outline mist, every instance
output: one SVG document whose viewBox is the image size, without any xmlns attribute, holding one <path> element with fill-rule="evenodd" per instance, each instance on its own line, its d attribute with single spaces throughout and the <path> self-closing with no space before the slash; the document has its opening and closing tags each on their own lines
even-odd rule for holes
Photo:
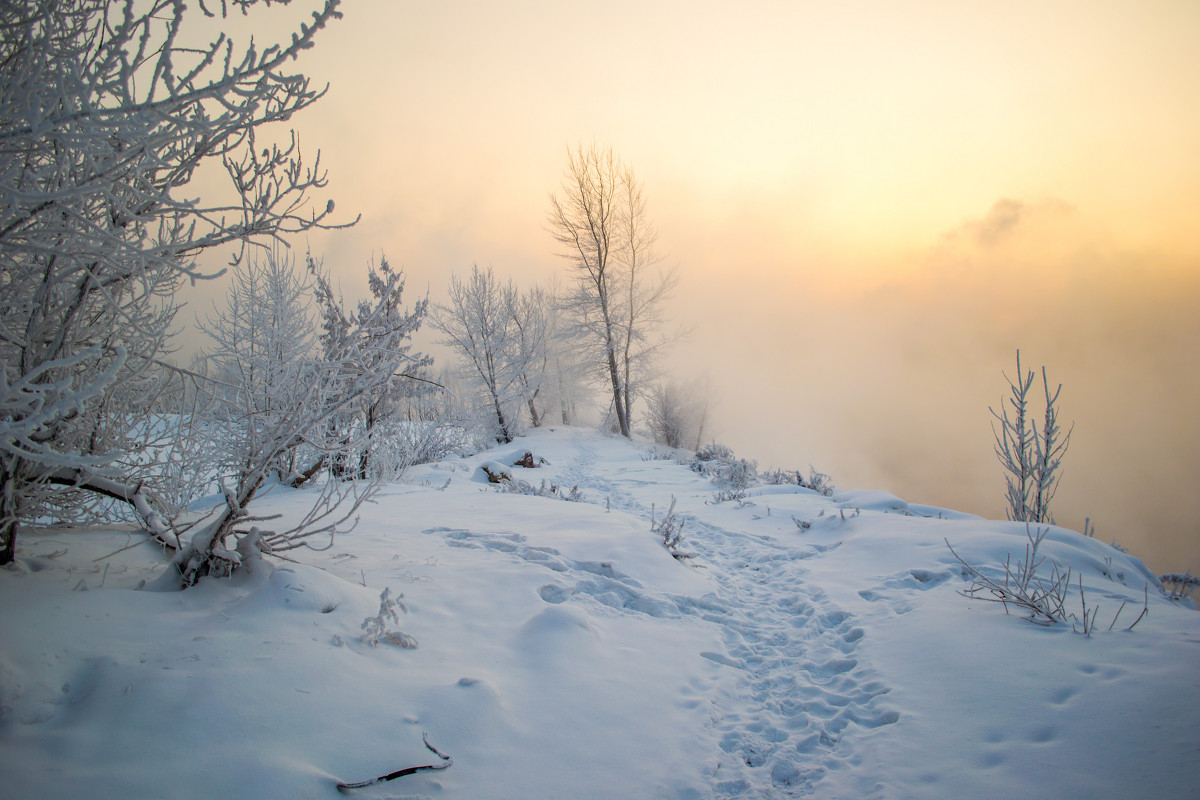
<svg viewBox="0 0 1200 800">
<path fill-rule="evenodd" d="M 1059 407 L 1064 426 L 1075 425 L 1053 509 L 1057 523 L 1082 531 L 1089 516 L 1099 537 L 1130 549 L 1160 571 L 1182 571 L 1200 564 L 1200 502 L 1192 484 L 1200 466 L 1200 435 L 1193 411 L 1200 399 L 1200 322 L 1193 312 L 1200 300 L 1200 281 L 1181 264 L 1159 254 L 1125 252 L 1099 235 L 1080 213 L 1063 201 L 1000 199 L 987 211 L 950 229 L 925 249 L 881 267 L 863 266 L 852 279 L 845 265 L 814 261 L 785 270 L 747 268 L 682 289 L 680 308 L 700 310 L 693 338 L 680 347 L 678 367 L 710 376 L 717 393 L 716 436 L 764 466 L 825 470 L 843 487 L 888 489 L 906 499 L 1004 519 L 1003 474 L 995 457 L 989 408 L 1002 408 L 1019 347 L 1025 370 L 1046 366 L 1052 389 L 1063 384 Z M 777 273 L 768 290 L 757 282 L 763 272 Z M 1041 372 L 1034 390 L 1040 403 Z"/>
</svg>

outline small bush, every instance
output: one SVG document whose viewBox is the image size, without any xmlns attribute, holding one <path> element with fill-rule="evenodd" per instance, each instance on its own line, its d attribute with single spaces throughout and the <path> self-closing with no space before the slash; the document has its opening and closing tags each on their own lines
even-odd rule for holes
<svg viewBox="0 0 1200 800">
<path fill-rule="evenodd" d="M 502 491 L 509 493 L 558 499 L 571 502 L 579 502 L 583 500 L 583 494 L 577 485 L 568 490 L 564 489 L 560 484 L 543 479 L 539 485 L 535 486 L 525 481 L 510 476 L 503 476 L 496 482 Z"/>
<path fill-rule="evenodd" d="M 1050 528 L 1040 528 L 1035 534 L 1027 523 L 1026 532 L 1028 541 L 1025 550 L 1025 558 L 1014 566 L 1009 555 L 1003 566 L 1003 579 L 989 577 L 980 569 L 961 558 L 947 540 L 947 546 L 972 580 L 968 589 L 958 591 L 964 597 L 1003 604 L 1007 614 L 1010 606 L 1027 615 L 1027 619 L 1035 624 L 1047 626 L 1070 621 L 1074 630 L 1089 636 L 1096 630 L 1097 607 L 1089 608 L 1081 577 L 1078 583 L 1080 614 L 1067 611 L 1066 606 L 1071 588 L 1071 568 L 1064 572 L 1058 563 L 1052 562 L 1049 578 L 1039 577 L 1036 572 L 1045 560 L 1038 557 L 1038 550 Z M 1148 589 L 1142 612 L 1126 630 L 1132 630 L 1148 612 Z M 1125 606 L 1123 602 L 1107 629 L 1112 630 Z"/>
<path fill-rule="evenodd" d="M 1192 592 L 1200 586 L 1200 577 L 1192 576 L 1189 571 L 1183 574 L 1173 573 L 1161 574 L 1160 579 L 1168 593 L 1170 599 L 1177 602 L 1189 598 Z"/>
<path fill-rule="evenodd" d="M 408 649 L 415 649 L 418 645 L 414 637 L 399 631 L 388 630 L 388 622 L 399 622 L 398 610 L 407 613 L 407 608 L 401 600 L 403 593 L 396 598 L 391 597 L 390 588 L 385 588 L 380 595 L 380 608 L 377 615 L 366 617 L 361 626 L 365 633 L 360 637 L 361 641 L 375 648 L 382 639 L 386 643 Z"/>
<path fill-rule="evenodd" d="M 824 496 L 832 496 L 835 489 L 831 476 L 825 473 L 820 472 L 810 465 L 807 479 L 802 471 L 796 470 L 783 470 L 775 469 L 762 476 L 765 483 L 773 485 L 795 485 L 812 490 Z"/>
<path fill-rule="evenodd" d="M 659 535 L 664 546 L 676 560 L 682 561 L 693 558 L 693 555 L 682 551 L 684 521 L 675 515 L 676 498 L 672 496 L 670 505 L 665 516 L 660 520 L 655 520 L 655 512 L 652 505 L 651 531 Z"/>
<path fill-rule="evenodd" d="M 744 490 L 758 482 L 757 463 L 751 460 L 737 458 L 729 447 L 713 442 L 697 451 L 690 465 L 692 470 L 711 479 L 719 488 L 733 490 Z"/>
</svg>

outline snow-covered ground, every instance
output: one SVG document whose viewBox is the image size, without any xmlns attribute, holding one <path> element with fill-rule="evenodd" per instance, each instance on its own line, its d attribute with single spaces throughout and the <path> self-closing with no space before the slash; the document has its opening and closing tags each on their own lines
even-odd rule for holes
<svg viewBox="0 0 1200 800">
<path fill-rule="evenodd" d="M 163 558 L 137 534 L 112 531 L 28 533 L 19 543 L 18 566 L 0 573 L 0 792 L 10 798 L 314 798 L 339 796 L 335 785 L 438 761 L 421 737 L 454 759 L 450 769 L 422 772 L 353 792 L 373 798 L 617 798 L 1184 797 L 1200 790 L 1200 614 L 1166 598 L 1138 559 L 1074 532 L 1051 528 L 1040 553 L 1081 578 L 1087 604 L 1099 608 L 1095 635 L 1031 624 L 995 605 L 959 595 L 971 584 L 947 546 L 993 575 L 1008 555 L 1024 557 L 1026 527 L 906 503 L 884 492 L 840 492 L 829 498 L 795 486 L 755 486 L 744 500 L 717 501 L 713 483 L 674 461 L 652 458 L 648 449 L 579 429 L 544 430 L 490 453 L 415 469 L 365 508 L 360 525 L 325 551 L 175 594 L 136 589 L 163 569 Z M 583 502 L 501 492 L 477 468 L 486 461 L 510 462 L 527 447 L 550 463 L 535 469 L 511 468 L 521 480 L 579 488 Z M 363 641 L 363 620 L 377 616 L 385 587 L 408 607 L 384 629 L 416 637 L 417 649 Z M 651 509 L 659 520 L 674 497 L 691 561 L 675 560 L 650 530 Z M 296 493 L 277 489 L 257 506 L 264 513 L 295 513 Z M 1148 614 L 1126 631 L 1141 612 L 1148 583 Z"/>
</svg>

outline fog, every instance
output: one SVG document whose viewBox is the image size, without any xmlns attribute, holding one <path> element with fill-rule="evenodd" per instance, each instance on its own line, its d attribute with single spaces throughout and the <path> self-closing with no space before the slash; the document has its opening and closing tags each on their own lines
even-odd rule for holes
<svg viewBox="0 0 1200 800">
<path fill-rule="evenodd" d="M 636 169 L 658 231 L 663 266 L 679 270 L 672 321 L 692 330 L 660 362 L 662 375 L 708 380 L 714 406 L 712 434 L 763 466 L 808 467 L 831 473 L 839 486 L 884 488 L 910 500 L 1002 518 L 1003 476 L 992 452 L 989 406 L 999 407 L 1019 348 L 1026 368 L 1045 366 L 1053 384 L 1062 383 L 1061 420 L 1075 425 L 1055 505 L 1059 523 L 1081 530 L 1090 515 L 1099 536 L 1129 548 L 1159 571 L 1200 568 L 1200 5 L 1059 3 L 446 3 L 428 5 L 364 0 L 318 37 L 316 48 L 300 63 L 317 83 L 329 82 L 327 97 L 293 121 L 306 153 L 320 150 L 329 191 L 352 229 L 314 235 L 294 246 L 312 247 L 352 296 L 364 288 L 369 260 L 383 255 L 405 267 L 412 298 L 442 299 L 449 273 L 487 264 L 525 284 L 567 275 L 545 230 L 547 195 L 559 185 L 569 147 L 588 142 L 612 148 Z M 226 26 L 235 38 L 296 16 L 295 6 Z M 185 320 L 219 290 L 219 281 L 194 293 Z"/>
<path fill-rule="evenodd" d="M 903 262 L 904 268 L 859 281 L 838 279 L 839 271 L 817 261 L 779 277 L 768 291 L 734 275 L 716 286 L 684 288 L 682 301 L 700 312 L 692 339 L 680 348 L 680 364 L 710 376 L 718 394 L 717 435 L 736 449 L 773 466 L 827 471 L 843 486 L 885 488 L 907 499 L 1003 519 L 1003 474 L 994 455 L 989 407 L 1001 409 L 1020 347 L 1025 370 L 1046 366 L 1052 389 L 1063 384 L 1059 407 L 1064 426 L 1075 424 L 1054 509 L 1057 522 L 1081 531 L 1088 516 L 1102 538 L 1130 548 L 1162 572 L 1200 564 L 1200 502 L 1192 485 L 1200 467 L 1200 437 L 1193 412 L 1200 397 L 1200 322 L 1195 313 L 1200 294 L 1196 276 L 1154 254 L 1124 252 L 1091 238 L 1075 211 L 1058 200 L 1032 204 L 1003 199 L 979 219 L 966 221 Z M 1041 378 L 1039 373 L 1034 406 L 1040 409 Z"/>
</svg>

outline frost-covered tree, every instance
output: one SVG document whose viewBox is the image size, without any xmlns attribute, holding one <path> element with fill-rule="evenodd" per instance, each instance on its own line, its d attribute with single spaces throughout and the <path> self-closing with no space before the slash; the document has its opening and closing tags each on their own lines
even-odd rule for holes
<svg viewBox="0 0 1200 800">
<path fill-rule="evenodd" d="M 292 464 L 296 451 L 316 452 L 318 464 L 332 464 L 330 457 L 350 451 L 365 454 L 370 452 L 370 414 L 384 405 L 388 393 L 412 361 L 408 343 L 424 311 L 405 313 L 398 307 L 404 278 L 384 263 L 370 274 L 375 300 L 364 300 L 354 313 L 340 318 L 336 337 L 328 337 L 318 347 L 311 320 L 308 278 L 297 274 L 290 259 L 270 258 L 264 266 L 253 262 L 236 270 L 225 308 L 204 325 L 214 344 L 208 355 L 211 399 L 194 431 L 216 455 L 214 470 L 225 502 L 176 554 L 168 581 L 190 585 L 205 575 L 228 575 L 259 551 L 278 552 L 310 545 L 315 537 L 331 537 L 374 489 L 375 483 L 333 479 L 322 482 L 305 516 L 285 529 L 265 530 L 256 526 L 266 520 L 252 515 L 249 506 L 266 486 Z M 329 290 L 327 275 L 310 273 L 318 293 Z M 365 467 L 339 478 L 370 478 Z M 345 428 L 345 419 L 358 423 Z"/>
<path fill-rule="evenodd" d="M 648 219 L 642 186 L 631 169 L 610 150 L 580 147 L 568 154 L 568 164 L 560 192 L 550 196 L 549 228 L 576 275 L 575 291 L 566 297 L 564 305 L 579 336 L 592 353 L 591 361 L 611 389 L 612 407 L 621 435 L 631 436 L 632 405 L 649 364 L 662 342 L 653 339 L 663 320 L 663 303 L 675 284 L 674 272 L 656 270 L 655 232 Z"/>
<path fill-rule="evenodd" d="M 300 477 L 305 480 L 328 459 L 335 477 L 361 479 L 371 474 L 372 454 L 378 451 L 389 425 L 414 396 L 438 385 L 424 376 L 432 362 L 432 357 L 412 352 L 412 337 L 419 329 L 428 312 L 428 299 L 419 300 L 409 312 L 403 305 L 404 273 L 391 267 L 385 256 L 368 270 L 369 295 L 349 311 L 340 297 L 334 294 L 328 275 L 310 255 L 307 266 L 315 279 L 315 292 L 322 323 L 320 342 L 327 361 L 340 363 L 347 373 L 364 375 L 390 368 L 389 377 L 362 392 L 355 403 L 343 407 L 327 421 L 331 431 L 336 431 L 343 445 L 331 456 L 324 454 Z"/>
<path fill-rule="evenodd" d="M 209 417 L 215 417 L 218 427 L 226 428 L 213 444 L 218 450 L 234 453 L 217 470 L 239 469 L 247 453 L 259 450 L 259 440 L 296 410 L 307 398 L 317 341 L 312 292 L 312 276 L 297 269 L 292 255 L 275 246 L 264 258 L 255 257 L 234 270 L 224 309 L 218 309 L 199 326 L 213 341 L 205 358 L 212 381 L 208 387 L 214 401 Z M 301 441 L 295 440 L 271 467 L 283 481 L 295 471 L 296 450 Z"/>
<path fill-rule="evenodd" d="M 292 65 L 327 22 L 338 16 L 338 0 L 328 1 L 282 45 L 236 47 L 224 34 L 198 48 L 190 23 L 206 6 L 190 10 L 179 0 L 7 0 L 0 4 L 0 376 L 0 564 L 14 559 L 18 524 L 46 516 L 55 506 L 85 514 L 87 506 L 69 501 L 85 490 L 132 503 L 149 529 L 170 538 L 155 517 L 131 453 L 144 433 L 135 423 L 160 384 L 153 367 L 163 350 L 175 310 L 173 295 L 181 280 L 205 277 L 196 259 L 212 248 L 232 247 L 232 262 L 240 262 L 250 242 L 325 225 L 332 203 L 315 213 L 304 207 L 309 192 L 325 185 L 322 171 L 301 161 L 295 134 L 283 146 L 258 140 L 261 127 L 284 121 L 322 96 Z M 188 187 L 207 163 L 226 174 L 232 190 L 207 202 Z M 228 0 L 214 13 L 245 12 L 272 0 Z"/>
<path fill-rule="evenodd" d="M 473 264 L 470 274 L 464 279 L 452 273 L 448 288 L 448 302 L 435 307 L 431 314 L 431 324 L 442 334 L 441 343 L 453 349 L 484 393 L 497 440 L 502 443 L 511 442 L 515 431 L 511 405 L 521 380 L 532 372 L 527 363 L 518 363 L 518 358 L 536 358 L 536 341 L 542 337 L 533 330 L 535 324 L 519 307 L 519 295 L 513 283 L 505 285 L 498 283 L 491 266 L 484 270 Z M 523 346 L 518 340 L 525 329 L 529 331 L 528 346 Z M 517 324 L 517 314 L 523 315 L 524 329 Z"/>
<path fill-rule="evenodd" d="M 1051 392 L 1046 367 L 1042 367 L 1045 403 L 1040 427 L 1030 408 L 1029 394 L 1035 379 L 1034 371 L 1022 372 L 1018 349 L 1016 380 L 1009 378 L 1010 396 L 999 412 L 989 408 L 994 420 L 995 452 L 1006 474 L 1006 513 L 1009 520 L 1039 523 L 1054 523 L 1049 504 L 1056 493 L 1062 459 L 1068 448 L 1073 427 L 1064 433 L 1059 425 L 1057 404 L 1062 388 L 1061 383 Z"/>
</svg>

